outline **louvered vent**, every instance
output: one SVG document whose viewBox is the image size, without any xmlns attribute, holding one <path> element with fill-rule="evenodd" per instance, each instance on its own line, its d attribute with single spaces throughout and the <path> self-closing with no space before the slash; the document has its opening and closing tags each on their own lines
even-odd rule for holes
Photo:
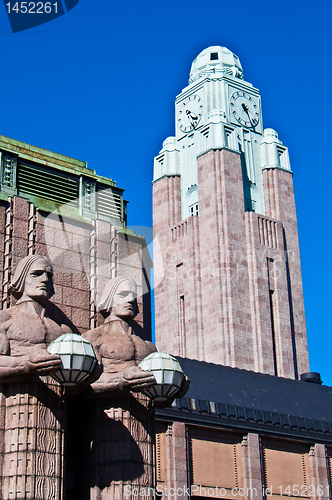
<svg viewBox="0 0 332 500">
<path fill-rule="evenodd" d="M 97 211 L 99 216 L 109 217 L 113 218 L 117 218 L 123 220 L 122 207 L 122 199 L 121 195 L 115 192 L 110 188 L 108 186 L 104 186 L 100 184 L 97 184 Z"/>
<path fill-rule="evenodd" d="M 79 188 L 78 177 L 62 175 L 57 171 L 52 169 L 36 167 L 36 165 L 20 164 L 18 170 L 18 178 L 17 180 L 18 194 L 27 194 L 45 199 L 60 204 L 69 204 L 77 208 L 79 193 Z"/>
</svg>

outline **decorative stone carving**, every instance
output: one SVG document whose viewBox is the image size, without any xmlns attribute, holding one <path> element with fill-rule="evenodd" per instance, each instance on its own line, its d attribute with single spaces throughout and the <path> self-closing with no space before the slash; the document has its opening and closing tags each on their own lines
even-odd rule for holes
<svg viewBox="0 0 332 500">
<path fill-rule="evenodd" d="M 140 369 L 137 365 L 144 357 L 157 350 L 152 343 L 143 340 L 133 332 L 132 321 L 138 312 L 136 298 L 137 294 L 136 285 L 130 278 L 118 277 L 109 281 L 102 295 L 98 309 L 106 319 L 103 325 L 89 331 L 83 335 L 93 346 L 103 370 L 102 375 L 85 392 L 70 403 L 75 407 L 77 417 L 72 420 L 70 436 L 76 431 L 76 442 L 70 446 L 77 454 L 70 459 L 77 466 L 72 475 L 78 479 L 75 489 L 78 498 L 91 499 L 108 498 L 113 499 L 118 498 L 129 499 L 134 488 L 153 487 L 153 452 L 154 432 L 153 403 L 139 391 L 155 382 L 153 375 Z"/>
<path fill-rule="evenodd" d="M 118 277 L 109 281 L 103 293 L 98 309 L 106 319 L 102 326 L 89 331 L 84 336 L 93 346 L 97 356 L 103 368 L 103 372 L 100 378 L 91 385 L 94 393 L 100 395 L 110 395 L 115 392 L 128 391 L 139 392 L 144 388 L 152 385 L 155 381 L 154 377 L 150 372 L 146 372 L 137 366 L 141 360 L 151 353 L 157 350 L 151 342 L 145 341 L 133 333 L 130 323 L 138 312 L 136 299 L 137 295 L 136 284 L 130 279 Z"/>
<path fill-rule="evenodd" d="M 2 500 L 23 498 L 27 500 L 58 500 L 63 497 L 63 461 L 65 419 L 65 403 L 62 387 L 48 375 L 58 369 L 61 363 L 59 356 L 49 354 L 46 349 L 48 344 L 63 333 L 70 331 L 69 327 L 57 324 L 48 314 L 48 299 L 54 293 L 52 279 L 52 265 L 47 258 L 35 254 L 20 260 L 9 288 L 10 292 L 18 299 L 14 306 L 0 312 L 0 455 L 2 459 L 0 463 L 0 496 Z"/>
<path fill-rule="evenodd" d="M 95 213 L 96 209 L 96 183 L 90 179 L 84 179 L 83 177 L 82 184 L 82 195 L 81 199 L 83 214 L 86 215 L 90 214 L 91 215 Z"/>
<path fill-rule="evenodd" d="M 49 354 L 46 348 L 49 343 L 64 333 L 70 332 L 69 326 L 59 325 L 48 316 L 48 298 L 54 294 L 52 279 L 52 266 L 49 260 L 41 256 L 33 255 L 22 259 L 18 265 L 9 289 L 10 293 L 18 300 L 14 306 L 0 312 L 0 384 L 26 380 L 35 375 L 47 375 L 57 370 L 61 364 L 59 356 Z"/>
<path fill-rule="evenodd" d="M 15 187 L 16 181 L 17 160 L 16 156 L 4 154 L 2 156 L 2 179 L 1 179 L 3 187 L 9 189 L 14 190 L 16 186 Z"/>
<path fill-rule="evenodd" d="M 155 382 L 153 374 L 142 370 L 137 365 L 145 357 L 156 350 L 155 346 L 134 333 L 133 321 L 138 311 L 136 285 L 132 280 L 121 277 L 110 280 L 104 291 L 98 309 L 105 318 L 104 324 L 87 332 L 84 336 L 93 345 L 102 370 L 101 377 L 90 384 L 84 392 L 65 399 L 64 390 L 50 375 L 59 369 L 61 362 L 59 356 L 50 354 L 46 349 L 49 343 L 71 329 L 67 326 L 58 324 L 49 315 L 49 299 L 53 295 L 52 266 L 46 257 L 31 255 L 20 261 L 8 289 L 17 300 L 14 306 L 0 312 L 0 500 L 24 498 L 28 500 L 60 500 L 64 498 L 100 499 L 132 498 L 140 491 L 147 491 L 141 498 L 152 499 L 154 482 L 153 466 L 154 420 L 153 402 L 139 392 Z M 64 487 L 64 475 L 67 479 Z"/>
</svg>

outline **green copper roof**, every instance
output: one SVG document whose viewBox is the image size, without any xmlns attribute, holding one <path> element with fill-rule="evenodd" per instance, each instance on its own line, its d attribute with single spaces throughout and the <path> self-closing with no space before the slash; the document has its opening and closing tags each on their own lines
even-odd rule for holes
<svg viewBox="0 0 332 500">
<path fill-rule="evenodd" d="M 87 162 L 75 159 L 41 148 L 13 139 L 0 135 L 0 149 L 8 151 L 20 156 L 22 158 L 30 160 L 42 165 L 49 166 L 65 172 L 71 172 L 79 175 L 81 174 L 87 176 L 110 186 L 116 186 L 116 182 L 109 178 L 97 175 L 95 171 L 87 167 Z"/>
<path fill-rule="evenodd" d="M 15 140 L 0 135 L 0 152 L 1 160 L 0 183 L 0 199 L 7 200 L 9 196 L 18 195 L 28 199 L 40 210 L 51 212 L 55 210 L 74 218 L 90 221 L 97 218 L 111 222 L 115 226 L 126 227 L 126 202 L 123 198 L 123 189 L 117 187 L 115 182 L 110 179 L 96 174 L 95 170 L 87 168 L 87 163 Z"/>
</svg>

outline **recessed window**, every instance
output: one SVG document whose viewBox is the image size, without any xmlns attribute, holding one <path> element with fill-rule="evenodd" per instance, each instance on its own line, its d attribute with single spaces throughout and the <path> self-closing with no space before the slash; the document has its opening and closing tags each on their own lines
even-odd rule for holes
<svg viewBox="0 0 332 500">
<path fill-rule="evenodd" d="M 199 211 L 198 203 L 196 203 L 192 205 L 189 208 L 190 216 L 198 215 Z"/>
<path fill-rule="evenodd" d="M 218 53 L 210 53 L 210 60 L 218 60 Z"/>
</svg>

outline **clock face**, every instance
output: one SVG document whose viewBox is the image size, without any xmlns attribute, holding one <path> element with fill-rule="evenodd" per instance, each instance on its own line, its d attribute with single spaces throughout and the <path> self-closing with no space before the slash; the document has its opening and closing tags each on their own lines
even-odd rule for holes
<svg viewBox="0 0 332 500">
<path fill-rule="evenodd" d="M 259 104 L 258 100 L 248 93 L 243 91 L 236 91 L 231 95 L 230 100 L 230 107 L 231 115 L 242 125 L 246 127 L 255 127 L 258 123 L 260 114 L 259 109 Z"/>
<path fill-rule="evenodd" d="M 189 97 L 183 101 L 179 109 L 178 114 L 178 122 L 180 130 L 185 133 L 189 132 L 192 130 L 196 129 L 199 122 L 202 116 L 203 106 L 201 98 L 196 94 Z"/>
</svg>

